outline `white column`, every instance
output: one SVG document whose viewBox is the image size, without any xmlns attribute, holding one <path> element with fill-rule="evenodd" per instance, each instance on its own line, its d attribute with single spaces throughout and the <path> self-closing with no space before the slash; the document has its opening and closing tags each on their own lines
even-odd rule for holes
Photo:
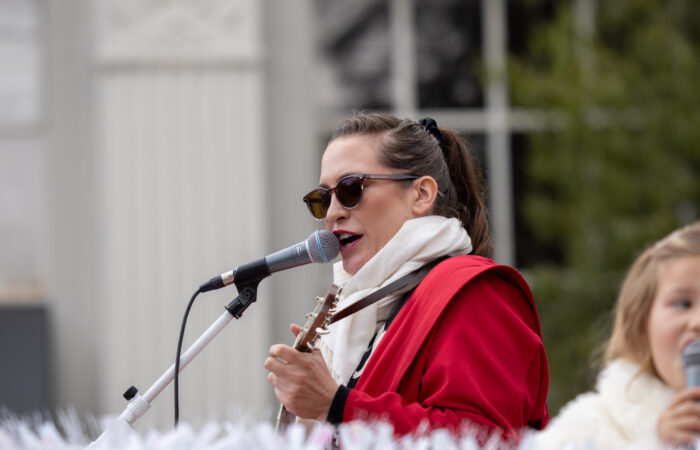
<svg viewBox="0 0 700 450">
<path fill-rule="evenodd" d="M 268 158 L 268 171 L 264 181 L 268 188 L 269 221 L 267 227 L 270 238 L 270 251 L 281 249 L 305 239 L 314 229 L 323 228 L 323 223 L 313 220 L 302 200 L 303 195 L 318 184 L 322 151 L 325 145 L 324 136 L 319 136 L 319 131 L 323 129 L 317 118 L 316 86 L 315 21 L 314 0 L 267 0 L 265 13 L 266 45 L 266 87 L 265 142 Z M 303 324 L 307 313 L 314 308 L 314 297 L 324 293 L 332 278 L 331 265 L 310 265 L 279 273 L 266 282 L 262 290 L 270 294 L 270 313 L 271 343 L 289 343 L 293 341 L 289 328 L 290 323 Z M 269 394 L 270 403 L 277 404 L 271 388 Z"/>
<path fill-rule="evenodd" d="M 95 244 L 99 239 L 95 232 L 97 198 L 94 163 L 91 60 L 90 0 L 51 0 L 46 3 L 46 52 L 47 144 L 47 234 L 48 260 L 47 267 L 48 301 L 50 307 L 53 369 L 50 375 L 55 405 L 60 408 L 73 406 L 80 412 L 95 412 L 98 407 L 99 376 L 97 370 L 97 356 L 100 351 L 97 342 L 100 329 L 96 322 L 100 301 L 96 289 L 95 276 L 99 268 Z"/>
<path fill-rule="evenodd" d="M 495 244 L 495 260 L 500 263 L 511 265 L 515 264 L 513 197 L 511 175 L 510 139 L 507 114 L 508 96 L 505 73 L 507 33 L 506 4 L 504 0 L 482 0 L 482 15 L 484 60 L 489 74 L 485 95 L 486 121 L 486 154 L 487 158 L 491 221 Z"/>
<path fill-rule="evenodd" d="M 183 1 L 162 2 L 98 2 L 94 17 L 98 28 L 95 64 L 97 135 L 95 145 L 94 185 L 99 253 L 95 306 L 98 322 L 98 364 L 101 370 L 99 396 L 102 412 L 120 412 L 126 404 L 120 394 L 133 383 L 143 392 L 174 362 L 178 331 L 187 301 L 200 283 L 213 276 L 264 254 L 268 246 L 266 229 L 268 189 L 264 142 L 263 85 L 261 6 L 253 0 L 193 2 Z M 253 415 L 266 407 L 268 388 L 263 363 L 266 354 L 268 302 L 263 293 L 240 321 L 234 321 L 190 364 L 181 376 L 181 419 L 196 422 L 207 418 L 226 419 L 235 408 Z M 187 327 L 185 348 L 218 317 L 237 291 L 233 287 L 199 296 Z M 172 420 L 172 388 L 167 389 L 158 397 L 142 423 L 170 424 Z"/>
<path fill-rule="evenodd" d="M 413 0 L 391 0 L 389 13 L 391 32 L 391 80 L 394 114 L 401 118 L 410 118 L 417 121 L 416 110 L 418 108 L 417 95 L 418 88 L 416 80 L 417 67 L 416 60 L 415 38 L 416 34 L 413 15 L 415 7 Z"/>
</svg>

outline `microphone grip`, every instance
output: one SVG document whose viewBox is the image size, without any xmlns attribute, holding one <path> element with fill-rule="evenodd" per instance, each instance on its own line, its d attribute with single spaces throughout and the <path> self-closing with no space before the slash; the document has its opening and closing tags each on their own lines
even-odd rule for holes
<svg viewBox="0 0 700 450">
<path fill-rule="evenodd" d="M 700 365 L 693 365 L 686 368 L 686 387 L 691 387 L 700 386 Z"/>
<path fill-rule="evenodd" d="M 313 262 L 312 261 L 306 247 L 306 241 L 281 250 L 266 256 L 264 259 L 270 273 L 277 272 Z"/>
</svg>

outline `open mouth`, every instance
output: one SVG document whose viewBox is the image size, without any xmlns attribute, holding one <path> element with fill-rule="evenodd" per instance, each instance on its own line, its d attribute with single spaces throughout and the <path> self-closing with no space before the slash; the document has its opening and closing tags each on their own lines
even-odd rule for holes
<svg viewBox="0 0 700 450">
<path fill-rule="evenodd" d="M 363 236 L 359 235 L 356 235 L 347 233 L 343 233 L 337 236 L 341 245 L 342 246 L 346 246 L 357 240 Z"/>
</svg>

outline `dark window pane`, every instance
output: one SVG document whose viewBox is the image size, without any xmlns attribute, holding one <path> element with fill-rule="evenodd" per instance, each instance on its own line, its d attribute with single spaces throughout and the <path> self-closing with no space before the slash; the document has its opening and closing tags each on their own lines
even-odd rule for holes
<svg viewBox="0 0 700 450">
<path fill-rule="evenodd" d="M 528 176 L 530 164 L 529 158 L 530 152 L 527 134 L 512 134 L 511 139 L 511 152 L 513 191 L 513 196 L 516 248 L 516 267 L 528 268 L 540 263 L 552 263 L 557 264 L 563 262 L 563 255 L 561 249 L 542 241 L 533 230 L 527 215 L 536 213 L 537 209 L 535 204 L 531 203 L 532 197 L 536 194 L 535 189 L 542 196 L 542 186 L 536 186 Z M 549 193 L 556 196 L 555 192 Z"/>
<path fill-rule="evenodd" d="M 387 2 L 378 0 L 352 1 L 333 1 L 321 0 L 316 2 L 319 45 L 321 60 L 321 101 L 324 107 L 333 110 L 364 109 L 391 109 L 390 63 L 391 39 Z"/>
<path fill-rule="evenodd" d="M 481 15 L 480 0 L 432 0 L 416 2 L 416 32 L 418 99 L 419 107 L 424 108 L 475 107 L 483 106 L 483 95 L 478 73 L 481 56 Z"/>
<path fill-rule="evenodd" d="M 523 56 L 527 54 L 528 44 L 531 40 L 533 33 L 535 32 L 547 22 L 554 18 L 556 1 L 552 0 L 512 0 L 507 2 L 508 38 L 508 49 L 509 53 L 517 56 Z"/>
</svg>

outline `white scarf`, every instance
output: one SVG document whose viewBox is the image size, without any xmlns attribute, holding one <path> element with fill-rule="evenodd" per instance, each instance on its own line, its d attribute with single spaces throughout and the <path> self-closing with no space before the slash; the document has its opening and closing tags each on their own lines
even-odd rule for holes
<svg viewBox="0 0 700 450">
<path fill-rule="evenodd" d="M 407 220 L 385 246 L 381 249 L 352 276 L 343 270 L 342 261 L 334 264 L 334 283 L 343 289 L 336 308 L 339 311 L 429 262 L 444 255 L 452 256 L 470 253 L 472 249 L 471 240 L 466 231 L 457 219 L 440 216 L 428 216 Z M 382 323 L 388 318 L 400 296 L 391 295 L 329 326 L 330 333 L 321 337 L 319 347 L 335 381 L 340 384 L 347 383 L 360 361 L 378 327 Z"/>
</svg>

